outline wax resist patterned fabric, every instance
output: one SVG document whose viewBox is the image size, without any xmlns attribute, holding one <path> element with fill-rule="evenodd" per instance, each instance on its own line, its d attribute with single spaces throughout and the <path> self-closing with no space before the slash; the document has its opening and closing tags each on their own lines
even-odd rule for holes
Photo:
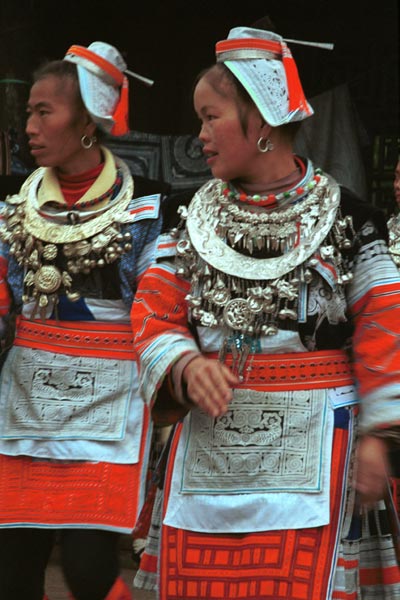
<svg viewBox="0 0 400 600">
<path fill-rule="evenodd" d="M 400 574 L 387 527 L 385 511 L 363 512 L 351 518 L 342 532 L 342 539 L 338 534 L 339 523 L 349 511 L 342 493 L 346 477 L 351 439 L 348 420 L 337 419 L 333 441 L 330 494 L 330 524 L 323 527 L 266 531 L 238 535 L 230 534 L 212 535 L 205 533 L 164 526 L 161 540 L 159 594 L 160 600 L 176 600 L 184 598 L 209 599 L 264 600 L 312 600 L 326 598 L 333 600 L 354 600 L 361 598 L 396 600 L 399 587 Z M 172 448 L 170 467 L 167 474 L 164 510 L 168 500 L 170 476 L 181 426 L 178 426 Z M 152 564 L 143 564 L 144 570 L 154 568 Z"/>
<path fill-rule="evenodd" d="M 320 448 L 323 434 L 327 427 L 325 390 L 311 390 L 267 393 L 250 390 L 236 389 L 228 413 L 223 418 L 213 421 L 200 411 L 198 417 L 191 422 L 183 468 L 181 488 L 182 493 L 241 493 L 244 488 L 249 492 L 268 490 L 277 492 L 303 490 L 314 492 L 319 491 L 322 485 Z M 240 487 L 236 484 L 240 478 Z"/>
<path fill-rule="evenodd" d="M 60 439 L 72 437 L 113 441 L 123 439 L 130 396 L 130 382 L 133 374 L 130 362 L 90 357 L 75 357 L 45 352 L 37 349 L 15 347 L 10 350 L 9 361 L 13 368 L 6 372 L 2 380 L 1 396 L 5 405 L 4 419 L 2 423 L 2 430 L 5 436 L 12 438 L 31 437 Z M 18 377 L 11 377 L 18 372 Z"/>
</svg>

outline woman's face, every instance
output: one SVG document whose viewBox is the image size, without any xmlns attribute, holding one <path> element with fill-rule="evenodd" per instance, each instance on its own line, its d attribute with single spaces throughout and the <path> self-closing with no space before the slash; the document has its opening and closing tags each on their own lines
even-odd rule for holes
<svg viewBox="0 0 400 600">
<path fill-rule="evenodd" d="M 257 180 L 259 174 L 257 165 L 260 159 L 260 154 L 257 148 L 257 141 L 261 135 L 262 121 L 256 108 L 249 108 L 247 114 L 248 128 L 244 134 L 239 116 L 239 111 L 234 89 L 231 83 L 224 83 L 222 95 L 208 82 L 206 75 L 197 84 L 194 93 L 194 108 L 201 122 L 201 127 L 199 138 L 203 145 L 203 152 L 214 177 L 224 180 L 239 180 L 243 182 L 252 182 Z"/>
<path fill-rule="evenodd" d="M 79 173 L 82 169 L 82 160 L 85 156 L 85 151 L 80 144 L 81 137 L 86 133 L 89 120 L 88 114 L 79 103 L 77 96 L 76 84 L 72 78 L 68 77 L 60 78 L 52 74 L 34 83 L 31 89 L 27 107 L 28 118 L 27 116 L 26 132 L 29 138 L 30 152 L 39 166 L 54 167 L 67 174 Z"/>
</svg>

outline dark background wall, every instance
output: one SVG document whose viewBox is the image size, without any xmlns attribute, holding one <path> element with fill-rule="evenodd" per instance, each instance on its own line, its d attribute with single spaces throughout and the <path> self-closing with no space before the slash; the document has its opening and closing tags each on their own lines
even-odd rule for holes
<svg viewBox="0 0 400 600">
<path fill-rule="evenodd" d="M 11 76 L 29 81 L 31 72 L 42 60 L 62 57 L 71 43 L 86 44 L 99 39 L 114 44 L 124 53 L 131 68 L 156 79 L 155 87 L 148 89 L 136 83 L 132 84 L 132 129 L 157 133 L 187 133 L 194 125 L 191 106 L 191 84 L 197 72 L 214 61 L 214 47 L 217 40 L 224 39 L 231 27 L 251 24 L 268 13 L 276 24 L 278 32 L 285 37 L 306 40 L 335 42 L 335 48 L 333 52 L 292 45 L 307 94 L 311 96 L 338 83 L 348 81 L 369 130 L 393 129 L 398 123 L 398 0 L 370 1 L 361 0 L 311 1 L 278 0 L 245 2 L 233 9 L 233 2 L 146 0 L 87 1 L 82 0 L 0 0 L 0 77 Z"/>
<path fill-rule="evenodd" d="M 399 98 L 398 91 L 398 1 L 333 0 L 278 0 L 242 2 L 236 8 L 233 1 L 219 1 L 111 0 L 0 0 L 0 131 L 12 126 L 19 131 L 24 127 L 26 96 L 32 70 L 46 59 L 61 58 L 71 43 L 86 45 L 96 40 L 106 41 L 118 47 L 125 57 L 131 69 L 155 79 L 155 85 L 151 89 L 131 81 L 131 129 L 143 132 L 178 135 L 197 132 L 197 121 L 192 111 L 191 92 L 193 79 L 200 70 L 214 62 L 214 48 L 217 41 L 226 37 L 230 27 L 248 25 L 268 14 L 275 23 L 278 33 L 287 38 L 335 43 L 335 50 L 327 51 L 291 44 L 307 96 L 311 97 L 340 84 L 347 84 L 366 133 L 366 161 L 368 169 L 375 153 L 381 154 L 386 162 L 381 168 L 392 168 L 394 140 L 398 137 Z"/>
</svg>

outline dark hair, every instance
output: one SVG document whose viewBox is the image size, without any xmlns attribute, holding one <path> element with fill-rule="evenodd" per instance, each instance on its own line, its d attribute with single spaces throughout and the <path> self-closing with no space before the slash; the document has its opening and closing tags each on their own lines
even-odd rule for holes
<svg viewBox="0 0 400 600">
<path fill-rule="evenodd" d="M 61 80 L 66 79 L 70 79 L 74 85 L 77 104 L 79 106 L 83 109 L 85 108 L 80 92 L 76 65 L 67 61 L 61 60 L 55 60 L 42 64 L 33 74 L 33 82 L 35 83 L 49 76 L 54 76 Z"/>
<path fill-rule="evenodd" d="M 251 107 L 254 107 L 254 103 L 247 91 L 237 78 L 233 74 L 223 63 L 217 63 L 205 69 L 199 73 L 195 80 L 194 88 L 203 77 L 206 77 L 208 82 L 216 93 L 224 97 L 229 95 L 227 85 L 232 87 L 235 93 L 234 99 L 238 108 L 239 118 L 243 132 L 246 136 L 248 127 L 248 113 Z M 283 136 L 292 142 L 297 134 L 301 124 L 300 122 L 293 122 L 279 126 L 279 130 Z"/>
<path fill-rule="evenodd" d="M 77 72 L 76 65 L 70 62 L 63 60 L 54 60 L 52 61 L 46 62 L 33 72 L 33 81 L 35 82 L 47 76 L 52 75 L 56 76 L 60 78 L 69 77 L 75 80 L 78 85 L 78 77 Z"/>
</svg>

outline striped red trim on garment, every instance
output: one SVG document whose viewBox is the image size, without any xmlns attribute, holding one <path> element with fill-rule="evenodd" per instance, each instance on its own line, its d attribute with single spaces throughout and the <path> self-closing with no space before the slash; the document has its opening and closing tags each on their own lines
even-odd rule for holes
<svg viewBox="0 0 400 600">
<path fill-rule="evenodd" d="M 244 368 L 244 381 L 236 387 L 244 386 L 248 389 L 268 391 L 319 389 L 348 385 L 354 382 L 351 363 L 346 352 L 339 350 L 327 350 L 312 352 L 280 354 L 258 354 L 252 355 L 248 358 Z M 229 354 L 224 362 L 228 367 L 232 367 L 233 359 Z M 204 355 L 209 358 L 218 359 L 218 353 L 208 353 Z"/>
<path fill-rule="evenodd" d="M 46 320 L 46 322 L 30 320 L 18 317 L 14 345 L 35 348 L 46 351 L 77 356 L 92 356 L 100 358 L 109 358 L 121 360 L 136 360 L 136 355 L 133 348 L 133 334 L 130 324 L 120 324 L 112 322 L 94 321 L 58 321 Z"/>
</svg>

